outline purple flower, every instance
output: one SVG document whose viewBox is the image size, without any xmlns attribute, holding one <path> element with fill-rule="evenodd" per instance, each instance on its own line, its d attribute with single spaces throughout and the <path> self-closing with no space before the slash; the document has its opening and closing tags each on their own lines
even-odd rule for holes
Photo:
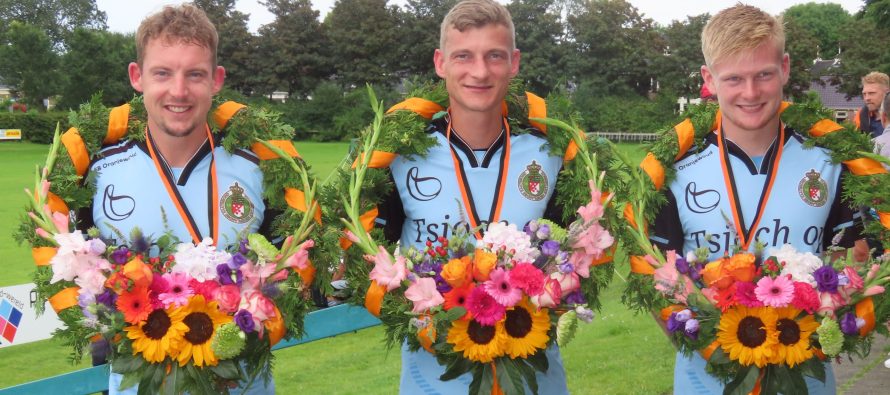
<svg viewBox="0 0 890 395">
<path fill-rule="evenodd" d="M 689 309 L 685 309 L 678 312 L 676 312 L 676 319 L 681 322 L 686 322 L 692 319 L 692 313 Z"/>
<path fill-rule="evenodd" d="M 110 308 L 114 306 L 116 302 L 117 296 L 114 292 L 109 289 L 106 289 L 105 292 L 96 296 L 96 301 Z"/>
<path fill-rule="evenodd" d="M 565 263 L 561 264 L 560 264 L 558 268 L 561 273 L 566 274 L 573 273 L 574 271 L 574 265 L 568 262 Z"/>
<path fill-rule="evenodd" d="M 559 253 L 560 243 L 556 241 L 552 240 L 548 240 L 543 242 L 541 246 L 541 253 L 546 256 L 555 257 Z"/>
<path fill-rule="evenodd" d="M 684 328 L 685 324 L 681 322 L 676 319 L 676 311 L 670 315 L 666 324 L 667 329 L 672 333 L 673 333 Z"/>
<path fill-rule="evenodd" d="M 537 238 L 542 240 L 546 240 L 550 235 L 551 231 L 549 225 L 544 224 L 546 225 L 541 225 L 538 229 L 536 233 Z"/>
<path fill-rule="evenodd" d="M 680 257 L 678 256 L 675 262 L 675 265 L 678 272 L 685 275 L 688 274 L 691 268 L 688 262 L 684 257 Z"/>
<path fill-rule="evenodd" d="M 848 277 L 844 274 L 843 273 L 839 273 L 838 276 L 838 285 L 840 286 L 844 286 L 848 285 L 850 281 Z"/>
<path fill-rule="evenodd" d="M 530 221 L 524 226 L 523 231 L 531 237 L 534 237 L 535 234 L 538 229 L 538 224 L 536 220 L 531 220 L 533 221 Z"/>
<path fill-rule="evenodd" d="M 701 278 L 701 272 L 704 268 L 704 264 L 700 263 L 696 264 L 690 268 L 689 274 L 690 278 L 694 281 L 699 281 Z"/>
<path fill-rule="evenodd" d="M 221 285 L 230 285 L 234 284 L 232 277 L 232 269 L 226 264 L 218 264 L 216 269 L 218 276 L 218 280 Z"/>
<path fill-rule="evenodd" d="M 239 252 L 234 253 L 231 258 L 228 263 L 227 261 L 228 266 L 232 269 L 236 269 L 241 267 L 241 266 L 247 262 L 247 261 L 246 257 Z"/>
<path fill-rule="evenodd" d="M 127 262 L 128 258 L 129 249 L 125 246 L 121 246 L 113 252 L 112 252 L 111 256 L 115 263 L 119 264 L 123 264 Z"/>
<path fill-rule="evenodd" d="M 587 302 L 582 292 L 579 290 L 570 293 L 566 295 L 564 299 L 567 304 L 583 304 Z"/>
<path fill-rule="evenodd" d="M 263 286 L 261 290 L 262 294 L 263 294 L 269 298 L 274 299 L 281 295 L 281 290 L 277 284 L 272 283 L 268 283 Z"/>
<path fill-rule="evenodd" d="M 814 278 L 817 283 L 817 287 L 820 292 L 827 292 L 836 293 L 838 288 L 839 280 L 837 272 L 830 266 L 822 266 L 813 273 Z"/>
<path fill-rule="evenodd" d="M 246 239 L 242 239 L 239 243 L 239 252 L 242 254 L 247 254 L 249 250 L 248 249 L 248 240 Z"/>
<path fill-rule="evenodd" d="M 434 277 L 437 291 L 442 294 L 446 293 L 452 290 L 451 285 L 447 283 L 444 278 L 440 275 L 441 271 L 441 267 L 436 273 Z"/>
<path fill-rule="evenodd" d="M 251 313 L 245 309 L 241 309 L 236 313 L 234 317 L 234 321 L 243 332 L 248 333 L 253 332 L 255 328 L 255 324 Z"/>
<path fill-rule="evenodd" d="M 693 340 L 697 340 L 698 335 L 699 331 L 699 321 L 693 318 L 686 321 L 684 329 L 686 336 Z"/>
<path fill-rule="evenodd" d="M 850 336 L 859 335 L 859 329 L 857 324 L 857 320 L 855 314 L 848 312 L 843 315 L 839 322 L 841 330 L 846 335 Z"/>
</svg>

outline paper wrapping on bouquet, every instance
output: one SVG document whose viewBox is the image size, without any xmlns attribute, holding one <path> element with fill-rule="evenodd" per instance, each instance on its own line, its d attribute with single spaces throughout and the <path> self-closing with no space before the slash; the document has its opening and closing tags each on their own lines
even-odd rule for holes
<svg viewBox="0 0 890 395">
<path fill-rule="evenodd" d="M 78 292 L 80 288 L 75 286 L 63 289 L 48 299 L 49 303 L 57 314 L 63 310 L 78 305 Z"/>
<path fill-rule="evenodd" d="M 415 113 L 424 118 L 429 119 L 437 113 L 444 110 L 442 106 L 432 101 L 421 98 L 412 97 L 394 105 L 385 112 L 388 114 L 400 110 L 407 110 Z"/>
<path fill-rule="evenodd" d="M 656 190 L 660 190 L 664 186 L 665 170 L 661 163 L 660 163 L 650 151 L 640 164 L 641 169 L 647 174 L 655 187 Z"/>
<path fill-rule="evenodd" d="M 82 138 L 78 130 L 72 127 L 61 136 L 61 141 L 67 152 L 75 168 L 76 174 L 82 177 L 87 171 L 89 164 L 89 154 Z"/>
<path fill-rule="evenodd" d="M 279 155 L 270 149 L 263 143 L 258 142 L 251 145 L 251 151 L 255 153 L 260 160 L 270 160 L 279 158 Z M 286 140 L 267 140 L 267 142 L 283 151 L 291 157 L 300 158 L 300 156 L 295 147 L 292 141 Z"/>
<path fill-rule="evenodd" d="M 114 108 L 110 110 L 106 136 L 103 140 L 103 144 L 111 144 L 115 143 L 125 136 L 127 131 L 130 109 L 131 109 L 129 104 L 125 104 Z"/>
<path fill-rule="evenodd" d="M 428 324 L 418 329 L 417 336 L 420 343 L 423 348 L 428 352 L 435 355 L 435 350 L 431 347 L 437 336 L 435 325 L 432 323 L 432 319 L 431 315 L 427 314 L 422 317 L 427 319 Z"/>
<path fill-rule="evenodd" d="M 368 167 L 377 169 L 382 168 L 387 168 L 398 156 L 397 154 L 389 152 L 376 150 L 371 153 L 371 157 L 369 161 Z M 356 158 L 352 165 L 352 168 L 355 169 L 360 162 L 364 161 L 365 153 L 363 153 Z"/>
<path fill-rule="evenodd" d="M 275 316 L 267 319 L 263 322 L 271 347 L 278 343 L 283 338 L 286 333 L 286 326 L 279 310 L 278 307 L 273 305 Z"/>
<path fill-rule="evenodd" d="M 865 323 L 859 330 L 860 336 L 865 336 L 873 330 L 875 326 L 875 315 L 872 297 L 868 297 L 855 304 L 855 312 L 856 316 L 863 319 Z"/>
<path fill-rule="evenodd" d="M 36 266 L 46 266 L 50 264 L 50 260 L 54 257 L 58 250 L 58 247 L 36 247 L 32 249 L 32 256 L 34 260 Z"/>
<path fill-rule="evenodd" d="M 367 310 L 376 317 L 379 317 L 381 310 L 383 298 L 387 291 L 386 287 L 377 283 L 376 280 L 372 280 L 365 296 L 365 302 L 364 304 Z"/>
<path fill-rule="evenodd" d="M 654 275 L 655 271 L 654 267 L 648 262 L 647 262 L 645 258 L 641 256 L 631 256 L 630 259 L 631 272 L 639 274 L 650 275 Z"/>
<path fill-rule="evenodd" d="M 530 92 L 526 92 L 526 96 L 528 104 L 528 118 L 546 118 L 547 114 L 546 101 L 541 97 Z M 547 133 L 547 126 L 544 124 L 530 120 L 530 124 L 543 132 Z"/>
<path fill-rule="evenodd" d="M 49 191 L 46 197 L 46 203 L 49 207 L 52 212 L 59 212 L 67 215 L 69 211 L 67 204 L 57 195 Z"/>
<path fill-rule="evenodd" d="M 378 209 L 376 207 L 360 215 L 359 220 L 364 230 L 368 232 L 372 229 L 374 222 L 377 217 L 379 213 Z M 345 250 L 352 246 L 352 241 L 345 237 L 340 237 L 340 245 L 341 249 Z M 346 231 L 344 228 L 344 234 Z"/>
<path fill-rule="evenodd" d="M 230 120 L 237 112 L 246 107 L 245 105 L 232 101 L 227 101 L 219 106 L 216 110 L 213 115 L 213 120 L 221 129 L 225 128 Z"/>
<path fill-rule="evenodd" d="M 873 159 L 867 158 L 859 158 L 843 162 L 850 170 L 854 175 L 861 176 L 866 176 L 870 175 L 883 174 L 887 172 L 879 162 Z"/>
<path fill-rule="evenodd" d="M 305 195 L 303 191 L 292 188 L 285 188 L 285 200 L 288 205 L 293 208 L 304 213 L 308 211 L 305 201 Z M 313 217 L 316 223 L 321 224 L 321 211 L 319 205 L 315 203 L 315 210 L 313 214 Z"/>
<path fill-rule="evenodd" d="M 820 137 L 832 132 L 844 129 L 843 127 L 837 123 L 828 119 L 824 119 L 819 121 L 810 128 L 810 134 L 816 137 Z"/>
<path fill-rule="evenodd" d="M 677 135 L 679 148 L 678 152 L 675 156 L 675 160 L 679 160 L 692 146 L 694 143 L 694 136 L 695 132 L 694 127 L 690 119 L 685 119 L 684 121 L 676 125 L 674 129 Z"/>
</svg>

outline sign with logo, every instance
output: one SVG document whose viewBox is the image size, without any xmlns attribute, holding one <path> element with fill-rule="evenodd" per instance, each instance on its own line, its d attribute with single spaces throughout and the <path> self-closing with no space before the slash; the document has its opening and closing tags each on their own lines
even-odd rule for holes
<svg viewBox="0 0 890 395">
<path fill-rule="evenodd" d="M 0 287 L 0 348 L 51 338 L 53 331 L 63 325 L 51 307 L 47 304 L 44 314 L 38 317 L 34 305 L 37 294 L 33 292 L 35 284 L 23 284 L 6 287 Z"/>
<path fill-rule="evenodd" d="M 22 133 L 20 129 L 0 129 L 0 140 L 21 140 L 22 136 Z"/>
</svg>

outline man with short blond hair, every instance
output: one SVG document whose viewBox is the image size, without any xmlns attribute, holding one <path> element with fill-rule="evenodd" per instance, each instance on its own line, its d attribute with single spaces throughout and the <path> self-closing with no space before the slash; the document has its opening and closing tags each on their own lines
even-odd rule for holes
<svg viewBox="0 0 890 395">
<path fill-rule="evenodd" d="M 879 111 L 882 101 L 887 93 L 890 92 L 890 77 L 886 74 L 881 72 L 873 71 L 862 78 L 862 96 L 865 103 L 856 113 L 853 118 L 854 123 L 858 129 L 864 132 L 870 133 L 873 138 L 881 135 L 885 127 L 880 115 Z"/>
<path fill-rule="evenodd" d="M 830 152 L 820 148 L 806 149 L 803 143 L 805 137 L 783 124 L 779 116 L 783 98 L 783 88 L 789 79 L 790 59 L 785 50 L 785 37 L 781 20 L 755 7 L 740 4 L 720 12 L 709 21 L 702 33 L 702 49 L 706 64 L 701 67 L 701 73 L 710 91 L 716 94 L 720 109 L 718 128 L 704 138 L 701 151 L 688 153 L 673 164 L 677 174 L 666 193 L 668 203 L 658 214 L 649 237 L 662 248 L 684 253 L 706 248 L 712 261 L 737 248 L 756 254 L 758 244 L 766 245 L 766 251 L 789 244 L 802 252 L 820 253 L 832 244 L 832 237 L 839 231 L 845 231 L 839 245 L 850 248 L 859 237 L 858 213 L 842 202 L 842 176 L 847 173 L 841 165 L 831 163 Z M 705 371 L 706 361 L 696 352 L 689 356 L 677 352 L 674 376 L 674 394 L 720 394 L 725 386 Z M 826 364 L 826 382 L 807 378 L 806 383 L 810 394 L 833 394 L 836 388 L 830 364 Z M 799 185 L 810 180 L 818 180 L 818 193 L 801 193 Z M 782 340 L 795 339 L 790 331 Z M 762 340 L 755 337 L 747 338 L 753 343 Z"/>
</svg>

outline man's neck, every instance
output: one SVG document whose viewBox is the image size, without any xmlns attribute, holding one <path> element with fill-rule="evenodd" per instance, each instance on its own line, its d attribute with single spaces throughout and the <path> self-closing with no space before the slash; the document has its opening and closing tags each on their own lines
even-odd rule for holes
<svg viewBox="0 0 890 395">
<path fill-rule="evenodd" d="M 184 167 L 206 141 L 207 137 L 205 133 L 193 133 L 187 136 L 181 137 L 174 137 L 162 132 L 154 132 L 149 128 L 151 135 L 159 154 L 170 167 L 175 168 L 179 168 Z"/>
<path fill-rule="evenodd" d="M 457 133 L 463 141 L 467 143 L 473 149 L 485 149 L 491 146 L 501 133 L 503 126 L 503 118 L 500 111 L 493 113 L 452 110 L 451 115 L 451 121 L 453 132 Z"/>
<path fill-rule="evenodd" d="M 729 128 L 724 128 L 725 137 L 740 148 L 750 157 L 764 156 L 777 137 L 780 125 L 778 119 L 776 122 L 772 122 L 764 128 L 758 131 L 740 131 Z"/>
</svg>

